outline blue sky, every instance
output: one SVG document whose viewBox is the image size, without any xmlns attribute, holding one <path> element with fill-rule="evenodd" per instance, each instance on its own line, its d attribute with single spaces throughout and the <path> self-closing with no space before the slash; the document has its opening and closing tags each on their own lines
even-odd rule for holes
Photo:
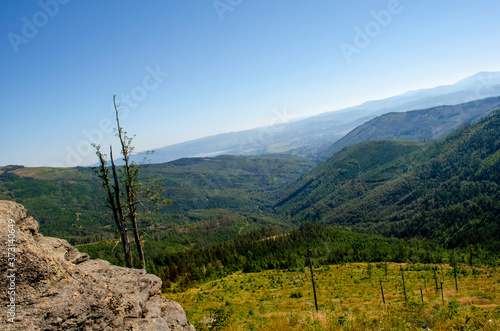
<svg viewBox="0 0 500 331">
<path fill-rule="evenodd" d="M 0 74 L 1 143 L 0 165 L 21 164 L 28 166 L 72 166 L 93 164 L 96 159 L 89 146 L 92 141 L 107 145 L 114 139 L 108 123 L 113 120 L 112 97 L 115 93 L 125 109 L 122 124 L 129 133 L 137 134 L 134 142 L 137 151 L 155 148 L 218 133 L 242 130 L 271 124 L 276 118 L 275 111 L 285 109 L 291 118 L 308 116 L 402 93 L 408 90 L 450 84 L 480 71 L 500 71 L 499 2 L 495 0 L 474 1 L 386 0 L 357 1 L 211 0 L 130 1 L 27 0 L 23 1 L 2 1 L 0 5 Z"/>
</svg>

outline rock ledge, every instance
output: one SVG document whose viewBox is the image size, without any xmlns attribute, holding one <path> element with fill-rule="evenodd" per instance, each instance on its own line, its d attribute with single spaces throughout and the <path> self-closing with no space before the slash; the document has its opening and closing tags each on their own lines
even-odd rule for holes
<svg viewBox="0 0 500 331">
<path fill-rule="evenodd" d="M 103 260 L 90 260 L 87 254 L 83 254 L 63 240 L 55 238 L 45 237 L 38 233 L 38 224 L 32 217 L 28 217 L 24 206 L 8 201 L 0 201 L 0 248 L 2 312 L 0 322 L 0 329 L 5 330 L 181 330 L 196 330 L 189 322 L 183 309 L 178 303 L 168 300 L 160 293 L 161 281 L 157 276 L 148 274 L 143 270 L 131 269 L 114 266 Z M 15 318 L 9 311 L 8 305 L 15 297 Z M 9 233 L 11 240 L 15 235 L 15 241 L 8 241 Z M 15 260 L 9 259 L 15 255 Z"/>
</svg>

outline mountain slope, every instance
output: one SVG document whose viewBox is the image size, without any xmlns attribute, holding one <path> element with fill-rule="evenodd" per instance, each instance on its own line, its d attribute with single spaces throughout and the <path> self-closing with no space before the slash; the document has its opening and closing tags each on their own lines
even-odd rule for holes
<svg viewBox="0 0 500 331">
<path fill-rule="evenodd" d="M 348 183 L 358 183 L 363 179 L 372 187 L 383 181 L 394 178 L 402 171 L 413 153 L 423 148 L 424 144 L 416 141 L 391 140 L 372 141 L 363 142 L 339 152 L 319 166 L 289 189 L 275 207 L 284 207 L 294 219 L 301 219 L 303 214 L 310 212 L 311 207 L 325 200 L 334 199 L 345 202 L 357 196 L 369 187 L 362 187 L 360 192 L 351 185 L 344 187 Z M 343 197 L 338 196 L 338 191 L 341 187 L 345 191 Z M 304 220 L 315 220 L 308 218 Z"/>
<path fill-rule="evenodd" d="M 422 110 L 418 110 L 399 113 L 391 113 L 379 116 L 361 125 L 350 132 L 331 146 L 319 154 L 325 159 L 345 147 L 364 141 L 386 139 L 414 139 L 418 140 L 435 139 L 439 138 L 457 128 L 461 125 L 468 122 L 473 122 L 486 115 L 493 110 L 500 108 L 500 97 L 494 97 L 451 106 L 441 106 Z"/>
<path fill-rule="evenodd" d="M 273 153 L 283 153 L 304 156 L 315 156 L 353 129 L 367 121 L 382 114 L 428 108 L 443 105 L 454 105 L 488 97 L 500 96 L 500 72 L 482 72 L 451 85 L 407 92 L 401 95 L 381 100 L 370 101 L 358 106 L 347 108 L 342 110 L 329 112 L 300 120 L 289 121 L 286 114 L 275 113 L 275 125 L 246 131 L 226 133 L 155 149 L 155 153 L 150 158 L 150 163 L 161 163 L 185 157 L 192 157 L 226 155 L 255 155 Z M 139 154 L 132 158 L 138 162 L 142 161 L 143 155 Z"/>
<path fill-rule="evenodd" d="M 336 154 L 288 191 L 276 206 L 277 210 L 285 214 L 295 223 L 309 221 L 369 228 L 383 234 L 409 238 L 422 237 L 434 240 L 450 247 L 463 246 L 467 244 L 481 244 L 495 251 L 500 251 L 500 111 L 494 111 L 491 116 L 476 124 L 464 127 L 435 142 L 416 149 L 397 158 L 387 157 L 387 161 L 356 174 L 355 160 L 362 160 L 364 147 L 381 142 L 365 142 L 348 148 Z M 342 177 L 343 172 L 350 175 Z"/>
</svg>

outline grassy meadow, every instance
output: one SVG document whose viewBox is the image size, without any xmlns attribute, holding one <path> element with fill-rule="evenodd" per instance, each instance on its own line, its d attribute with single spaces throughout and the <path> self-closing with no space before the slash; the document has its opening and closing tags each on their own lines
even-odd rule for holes
<svg viewBox="0 0 500 331">
<path fill-rule="evenodd" d="M 384 263 L 359 263 L 357 264 L 333 265 L 314 269 L 319 312 L 316 312 L 309 268 L 299 271 L 266 271 L 259 273 L 236 273 L 225 278 L 207 283 L 182 293 L 166 293 L 169 299 L 179 302 L 187 312 L 189 318 L 198 330 L 420 330 L 424 324 L 432 330 L 500 330 L 500 272 L 494 268 L 457 267 L 458 292 L 455 284 L 454 269 L 449 266 Z M 405 281 L 406 302 L 401 273 L 402 267 Z M 385 304 L 383 303 L 380 280 L 384 290 Z M 438 291 L 433 271 L 436 271 Z M 211 317 L 217 321 L 209 323 Z"/>
</svg>

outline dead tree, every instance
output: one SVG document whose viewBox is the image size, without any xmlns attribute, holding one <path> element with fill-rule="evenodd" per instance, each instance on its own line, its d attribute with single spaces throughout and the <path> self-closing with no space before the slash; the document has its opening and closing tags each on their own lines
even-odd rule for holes
<svg viewBox="0 0 500 331">
<path fill-rule="evenodd" d="M 124 168 L 125 177 L 122 182 L 125 188 L 126 196 L 126 200 L 128 212 L 128 216 L 131 222 L 135 242 L 139 258 L 140 269 L 145 269 L 145 260 L 137 224 L 137 202 L 136 191 L 137 179 L 139 172 L 137 168 L 132 166 L 130 162 L 130 156 L 133 150 L 131 143 L 132 138 L 127 136 L 120 125 L 119 116 L 119 110 L 116 101 L 116 96 L 113 96 L 113 100 L 116 117 L 117 127 L 117 135 L 120 141 L 124 163 L 125 163 Z"/>
<path fill-rule="evenodd" d="M 147 182 L 143 183 L 139 178 L 140 171 L 139 166 L 129 160 L 133 149 L 132 143 L 132 138 L 128 136 L 120 125 L 119 112 L 119 108 L 116 102 L 116 96 L 113 96 L 113 100 L 116 118 L 117 129 L 116 134 L 120 141 L 121 148 L 124 164 L 122 167 L 117 168 L 114 161 L 112 147 L 110 147 L 111 169 L 113 178 L 112 185 L 109 175 L 110 170 L 107 166 L 106 156 L 101 153 L 100 146 L 94 144 L 101 166 L 94 169 L 102 181 L 106 194 L 106 201 L 108 206 L 112 211 L 114 219 L 122 241 L 126 265 L 131 268 L 134 267 L 128 234 L 129 230 L 132 231 L 139 259 L 139 269 L 145 269 L 145 259 L 141 241 L 140 239 L 141 235 L 140 231 L 146 231 L 138 228 L 139 218 L 143 222 L 151 218 L 154 213 L 149 210 L 149 206 L 153 205 L 157 205 L 161 202 L 168 204 L 172 201 L 161 198 L 163 190 L 161 183 L 156 179 L 151 183 L 148 178 Z M 151 230 L 153 226 L 146 228 Z M 144 217 L 147 213 L 148 217 Z"/>
<path fill-rule="evenodd" d="M 112 149 L 110 149 L 110 154 L 114 181 L 114 185 L 110 185 L 109 170 L 106 165 L 105 155 L 102 154 L 99 145 L 93 145 L 96 149 L 96 155 L 98 156 L 100 163 L 100 168 L 95 169 L 102 181 L 103 187 L 106 193 L 105 199 L 106 201 L 106 205 L 111 209 L 116 226 L 119 233 L 123 248 L 126 266 L 129 268 L 133 268 L 133 262 L 128 235 L 128 230 L 122 210 L 118 180 L 116 173 L 116 168 L 113 161 Z"/>
</svg>

